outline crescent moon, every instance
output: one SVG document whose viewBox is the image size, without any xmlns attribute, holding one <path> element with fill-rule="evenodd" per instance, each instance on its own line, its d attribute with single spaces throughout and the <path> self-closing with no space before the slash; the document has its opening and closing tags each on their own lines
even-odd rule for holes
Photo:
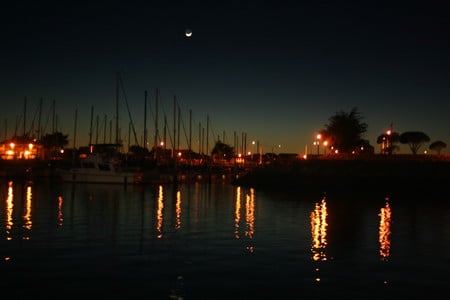
<svg viewBox="0 0 450 300">
<path fill-rule="evenodd" d="M 186 29 L 185 34 L 186 37 L 191 37 L 192 35 L 192 31 L 190 29 Z"/>
</svg>

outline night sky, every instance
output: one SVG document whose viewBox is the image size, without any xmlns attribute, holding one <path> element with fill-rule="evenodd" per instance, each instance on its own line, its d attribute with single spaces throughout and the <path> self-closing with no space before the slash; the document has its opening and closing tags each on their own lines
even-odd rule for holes
<svg viewBox="0 0 450 300">
<path fill-rule="evenodd" d="M 54 102 L 57 130 L 69 135 L 69 146 L 73 146 L 75 115 L 78 111 L 76 147 L 88 144 L 92 107 L 95 120 L 100 118 L 98 142 L 104 141 L 104 120 L 106 116 L 109 136 L 109 122 L 115 117 L 116 73 L 120 72 L 122 80 L 119 114 L 122 140 L 127 143 L 129 131 L 130 113 L 139 142 L 143 141 L 145 94 L 147 90 L 147 114 L 148 140 L 153 143 L 155 90 L 160 90 L 159 112 L 161 133 L 165 115 L 172 135 L 173 128 L 173 104 L 175 96 L 181 112 L 181 148 L 186 148 L 189 125 L 189 111 L 192 111 L 192 141 L 194 150 L 198 149 L 198 127 L 206 127 L 209 116 L 210 148 L 218 137 L 233 146 L 234 133 L 240 138 L 245 132 L 248 150 L 253 140 L 258 140 L 266 152 L 304 153 L 306 144 L 311 153 L 315 134 L 324 127 L 330 117 L 340 111 L 348 112 L 356 107 L 369 127 L 365 137 L 380 152 L 375 139 L 392 125 L 395 132 L 424 131 L 432 141 L 441 140 L 449 145 L 443 152 L 450 153 L 450 36 L 449 13 L 444 1 L 399 2 L 367 1 L 310 1 L 141 1 L 41 2 L 13 1 L 2 5 L 0 24 L 1 39 L 0 56 L 1 140 L 11 137 L 17 127 L 18 135 L 23 133 L 24 100 L 26 96 L 26 123 L 29 130 L 38 111 L 39 99 L 43 100 L 41 123 L 47 133 L 51 132 Z M 411 153 L 406 145 L 400 145 L 401 153 Z M 194 33 L 189 39 L 185 35 L 186 28 Z"/>
</svg>

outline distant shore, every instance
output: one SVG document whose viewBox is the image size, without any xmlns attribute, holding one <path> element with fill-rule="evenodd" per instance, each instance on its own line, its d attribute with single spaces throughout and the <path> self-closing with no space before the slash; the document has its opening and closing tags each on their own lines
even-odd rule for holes
<svg viewBox="0 0 450 300">
<path fill-rule="evenodd" d="M 197 168 L 186 170 L 179 169 L 178 176 L 180 182 L 206 182 L 210 181 L 229 182 L 237 185 L 269 190 L 302 191 L 372 191 L 412 193 L 440 193 L 450 194 L 450 159 L 446 156 L 394 156 L 349 157 L 323 157 L 304 160 L 298 158 L 287 161 L 275 161 L 264 165 L 243 167 L 211 168 Z M 27 179 L 31 176 L 34 181 L 53 179 L 54 174 L 55 162 L 21 160 L 23 161 L 0 161 L 0 177 L 6 178 Z M 70 166 L 72 162 L 64 162 L 60 161 L 56 164 Z M 156 170 L 150 170 L 153 174 Z"/>
<path fill-rule="evenodd" d="M 257 187 L 263 189 L 280 189 L 337 191 L 380 190 L 380 191 L 433 193 L 437 192 L 450 193 L 450 161 L 446 159 L 414 158 L 388 158 L 378 159 L 339 159 L 297 160 L 288 164 L 277 163 L 253 169 L 241 177 L 236 179 L 235 184 L 244 186 Z"/>
</svg>

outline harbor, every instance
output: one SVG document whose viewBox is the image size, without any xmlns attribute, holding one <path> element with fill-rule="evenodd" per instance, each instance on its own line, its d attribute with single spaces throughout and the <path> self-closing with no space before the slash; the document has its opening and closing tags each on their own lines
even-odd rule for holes
<svg viewBox="0 0 450 300">
<path fill-rule="evenodd" d="M 248 167 L 215 165 L 210 166 L 206 165 L 188 166 L 182 165 L 175 167 L 172 165 L 162 165 L 156 166 L 150 163 L 134 163 L 127 167 L 127 174 L 139 174 L 139 178 L 135 180 L 127 180 L 127 177 L 120 179 L 124 172 L 109 172 L 106 170 L 102 170 L 103 174 L 97 172 L 90 177 L 85 179 L 81 178 L 78 180 L 73 176 L 73 182 L 94 183 L 125 184 L 153 184 L 170 183 L 221 182 L 231 183 L 238 177 L 243 175 L 248 171 Z M 59 171 L 64 170 L 68 172 L 72 171 L 73 164 L 71 161 L 59 160 L 50 161 L 34 160 L 0 160 L 0 177 L 9 180 L 28 182 L 28 183 L 47 181 L 65 181 L 72 182 L 71 180 L 64 180 Z M 119 180 L 111 181 L 108 177 L 108 173 L 110 179 L 115 173 Z"/>
</svg>

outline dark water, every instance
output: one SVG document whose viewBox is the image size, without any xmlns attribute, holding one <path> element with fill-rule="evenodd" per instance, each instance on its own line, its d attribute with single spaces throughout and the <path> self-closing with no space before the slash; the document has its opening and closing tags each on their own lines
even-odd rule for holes
<svg viewBox="0 0 450 300">
<path fill-rule="evenodd" d="M 307 193 L 285 190 L 266 192 L 225 184 L 204 184 L 149 186 L 128 186 L 81 184 L 41 184 L 28 187 L 0 180 L 0 289 L 12 299 L 29 299 L 39 297 L 43 299 L 100 297 L 104 299 L 278 299 L 282 298 L 303 299 L 341 298 L 346 299 L 395 299 L 407 297 L 434 297 L 450 291 L 450 196 L 417 196 L 397 197 L 370 193 Z"/>
</svg>

